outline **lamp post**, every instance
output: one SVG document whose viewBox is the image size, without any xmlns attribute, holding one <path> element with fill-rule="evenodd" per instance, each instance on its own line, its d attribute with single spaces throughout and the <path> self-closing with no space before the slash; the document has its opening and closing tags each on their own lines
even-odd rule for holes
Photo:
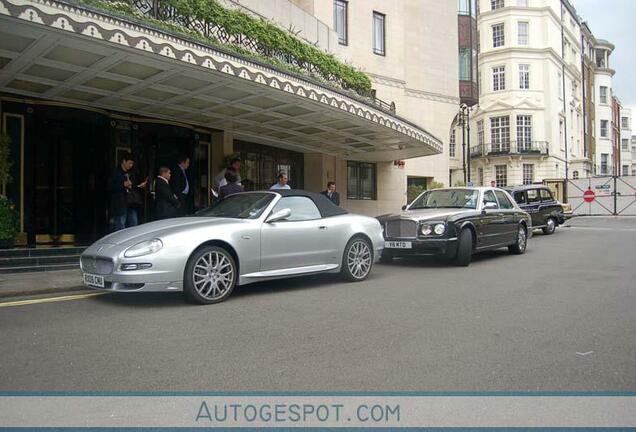
<svg viewBox="0 0 636 432">
<path fill-rule="evenodd" d="M 458 124 L 461 125 L 462 129 L 463 167 L 464 177 L 464 182 L 467 186 L 470 180 L 470 123 L 469 125 L 470 117 L 470 108 L 467 104 L 463 103 L 460 106 L 458 120 Z"/>
</svg>

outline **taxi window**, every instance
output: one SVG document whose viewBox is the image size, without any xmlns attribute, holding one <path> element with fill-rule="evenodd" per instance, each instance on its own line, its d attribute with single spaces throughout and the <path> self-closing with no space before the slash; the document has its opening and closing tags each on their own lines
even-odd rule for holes
<svg viewBox="0 0 636 432">
<path fill-rule="evenodd" d="M 541 200 L 544 201 L 553 201 L 553 198 L 551 192 L 547 189 L 541 189 L 540 192 Z"/>
<path fill-rule="evenodd" d="M 535 203 L 540 201 L 539 191 L 536 189 L 531 189 L 527 190 L 527 202 L 530 203 Z"/>
<path fill-rule="evenodd" d="M 526 196 L 525 191 L 516 191 L 518 192 L 514 192 L 513 196 L 515 201 L 519 204 L 524 204 L 528 201 L 526 201 Z"/>
</svg>

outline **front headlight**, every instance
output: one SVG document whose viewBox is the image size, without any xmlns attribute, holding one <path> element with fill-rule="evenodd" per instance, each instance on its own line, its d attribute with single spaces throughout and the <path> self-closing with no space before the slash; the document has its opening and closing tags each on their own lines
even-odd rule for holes
<svg viewBox="0 0 636 432">
<path fill-rule="evenodd" d="M 131 247 L 125 251 L 124 256 L 128 258 L 132 258 L 146 255 L 154 253 L 158 251 L 163 247 L 163 243 L 158 239 L 154 239 L 147 241 L 141 242 Z"/>
<path fill-rule="evenodd" d="M 421 226 L 420 231 L 422 235 L 426 236 L 430 235 L 433 231 L 433 227 L 430 225 L 425 224 Z"/>
<path fill-rule="evenodd" d="M 445 225 L 440 223 L 441 224 L 436 224 L 434 227 L 434 232 L 436 235 L 440 235 L 444 234 L 446 228 Z"/>
</svg>

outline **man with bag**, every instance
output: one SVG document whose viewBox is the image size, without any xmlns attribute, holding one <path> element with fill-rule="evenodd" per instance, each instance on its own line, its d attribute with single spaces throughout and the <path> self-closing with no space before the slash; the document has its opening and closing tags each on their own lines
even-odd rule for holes
<svg viewBox="0 0 636 432">
<path fill-rule="evenodd" d="M 134 159 L 130 153 L 126 153 L 122 157 L 121 163 L 109 179 L 108 184 L 108 190 L 110 193 L 110 216 L 113 220 L 114 229 L 115 231 L 138 225 L 138 209 L 143 203 L 143 195 L 141 189 L 145 188 L 147 184 L 147 180 L 137 184 L 132 171 L 134 164 Z"/>
</svg>

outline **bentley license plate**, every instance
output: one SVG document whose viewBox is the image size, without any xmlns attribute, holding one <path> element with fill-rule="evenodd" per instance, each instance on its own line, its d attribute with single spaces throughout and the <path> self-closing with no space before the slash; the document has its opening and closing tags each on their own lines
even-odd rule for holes
<svg viewBox="0 0 636 432">
<path fill-rule="evenodd" d="M 385 248 L 398 249 L 411 249 L 412 247 L 412 242 L 404 241 L 385 241 Z"/>
<path fill-rule="evenodd" d="M 84 284 L 91 287 L 104 288 L 104 278 L 101 276 L 85 273 L 84 272 L 83 277 Z"/>
</svg>

